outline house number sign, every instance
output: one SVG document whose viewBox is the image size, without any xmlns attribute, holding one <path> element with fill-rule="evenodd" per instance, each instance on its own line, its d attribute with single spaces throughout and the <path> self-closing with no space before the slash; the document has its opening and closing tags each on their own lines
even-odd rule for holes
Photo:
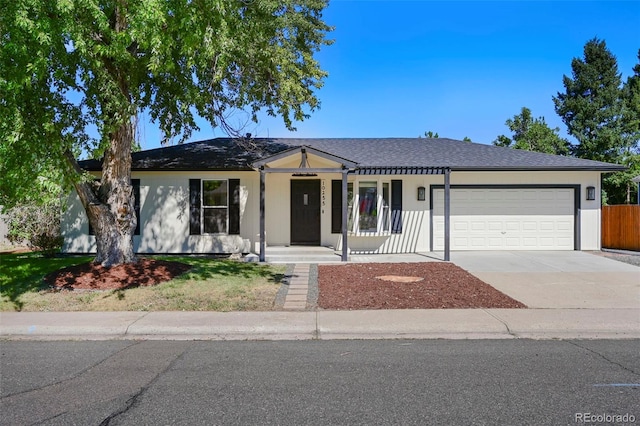
<svg viewBox="0 0 640 426">
<path fill-rule="evenodd" d="M 327 181 L 323 180 L 321 182 L 321 197 L 322 213 L 324 213 L 324 208 L 326 204 L 326 182 Z"/>
</svg>

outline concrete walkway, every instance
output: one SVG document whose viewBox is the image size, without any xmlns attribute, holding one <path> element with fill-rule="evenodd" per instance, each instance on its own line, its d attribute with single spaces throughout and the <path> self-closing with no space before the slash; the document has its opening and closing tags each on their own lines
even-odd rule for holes
<svg viewBox="0 0 640 426">
<path fill-rule="evenodd" d="M 476 252 L 472 253 L 453 253 L 452 261 L 508 295 L 528 305 L 531 309 L 470 309 L 341 311 L 305 310 L 309 291 L 310 264 L 296 264 L 284 304 L 284 312 L 104 312 L 26 313 L 0 312 L 0 339 L 25 340 L 111 340 L 116 339 L 193 340 L 262 340 L 446 338 L 451 339 L 504 339 L 523 338 L 546 339 L 640 339 L 640 268 L 583 252 Z"/>
<path fill-rule="evenodd" d="M 283 309 L 288 310 L 305 310 L 307 305 L 307 301 L 309 289 L 309 275 L 310 265 L 306 263 L 304 264 L 296 264 L 294 268 L 293 273 L 290 279 L 288 288 L 284 304 Z"/>
</svg>

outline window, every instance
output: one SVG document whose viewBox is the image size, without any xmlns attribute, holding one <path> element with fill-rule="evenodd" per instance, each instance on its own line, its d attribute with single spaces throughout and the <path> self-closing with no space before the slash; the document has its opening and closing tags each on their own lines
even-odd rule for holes
<svg viewBox="0 0 640 426">
<path fill-rule="evenodd" d="M 202 195 L 203 233 L 208 234 L 212 234 L 227 233 L 228 227 L 228 184 L 227 180 L 202 180 Z"/>
<path fill-rule="evenodd" d="M 223 234 L 236 235 L 240 234 L 240 179 L 219 179 L 211 180 L 189 179 L 189 235 L 214 234 Z"/>
<path fill-rule="evenodd" d="M 365 231 L 373 232 L 377 231 L 378 211 L 377 182 L 359 182 L 359 197 L 358 204 L 359 214 L 358 223 L 359 231 Z"/>
<path fill-rule="evenodd" d="M 381 232 L 402 233 L 402 180 L 392 180 L 388 182 L 366 181 L 355 183 L 351 182 L 347 183 L 347 232 Z M 340 232 L 342 223 L 341 216 L 342 207 L 341 194 L 341 180 L 333 180 L 332 185 L 332 233 Z M 355 184 L 357 192 L 353 189 Z"/>
</svg>

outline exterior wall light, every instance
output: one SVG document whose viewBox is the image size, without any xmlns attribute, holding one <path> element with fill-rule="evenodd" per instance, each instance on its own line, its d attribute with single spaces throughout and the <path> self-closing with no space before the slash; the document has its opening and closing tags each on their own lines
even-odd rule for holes
<svg viewBox="0 0 640 426">
<path fill-rule="evenodd" d="M 426 199 L 426 192 L 425 187 L 421 186 L 417 188 L 417 200 L 420 201 L 425 201 Z"/>
<path fill-rule="evenodd" d="M 586 199 L 589 200 L 595 200 L 595 187 L 591 186 L 588 186 L 586 189 Z"/>
</svg>

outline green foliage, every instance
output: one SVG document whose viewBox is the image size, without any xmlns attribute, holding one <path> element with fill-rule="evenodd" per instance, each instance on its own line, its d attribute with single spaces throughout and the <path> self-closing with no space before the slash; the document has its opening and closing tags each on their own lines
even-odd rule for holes
<svg viewBox="0 0 640 426">
<path fill-rule="evenodd" d="M 51 256 L 60 250 L 63 240 L 60 232 L 61 214 L 64 208 L 61 197 L 63 192 L 60 185 L 46 176 L 41 176 L 31 183 L 30 191 L 23 196 L 7 200 L 11 203 L 3 208 L 5 214 L 8 230 L 7 237 L 13 244 L 25 244 L 34 250 L 43 252 L 46 256 Z M 51 171 L 45 173 L 52 175 Z"/>
<path fill-rule="evenodd" d="M 583 58 L 574 58 L 572 62 L 572 77 L 564 76 L 563 81 L 566 90 L 553 98 L 556 111 L 567 126 L 569 133 L 579 141 L 575 149 L 575 155 L 581 158 L 620 164 L 627 166 L 629 170 L 608 175 L 603 178 L 603 188 L 607 196 L 602 199 L 612 204 L 633 202 L 632 178 L 640 172 L 638 162 L 640 135 L 640 99 L 639 82 L 640 64 L 634 67 L 634 73 L 623 86 L 615 56 L 609 51 L 604 40 L 592 39 L 585 44 Z"/>
<path fill-rule="evenodd" d="M 493 141 L 494 145 L 498 146 L 559 155 L 568 155 L 570 152 L 570 144 L 566 139 L 560 138 L 558 134 L 559 128 L 550 129 L 545 121 L 544 117 L 533 118 L 530 109 L 526 107 L 522 107 L 520 114 L 515 116 L 511 119 L 507 119 L 505 124 L 513 133 L 512 139 L 504 135 L 500 135 L 497 139 Z"/>
<path fill-rule="evenodd" d="M 159 125 L 167 141 L 177 137 L 180 141 L 187 140 L 197 127 L 196 116 L 204 117 L 213 125 L 232 131 L 226 120 L 233 111 L 245 110 L 256 121 L 258 111 L 263 110 L 272 115 L 280 115 L 289 129 L 294 129 L 293 120 L 304 120 L 320 104 L 314 92 L 320 88 L 326 75 L 313 56 L 323 46 L 332 43 L 324 37 L 332 29 L 321 20 L 326 0 L 262 0 L 204 0 L 192 2 L 92 0 L 62 1 L 26 0 L 3 2 L 0 24 L 2 43 L 0 49 L 0 200 L 18 198 L 30 189 L 30 184 L 46 170 L 61 170 L 62 183 L 80 179 L 67 154 L 94 153 L 99 156 L 111 144 L 115 132 L 144 110 Z M 97 129 L 98 137 L 94 137 L 91 128 Z"/>
<path fill-rule="evenodd" d="M 634 142 L 637 145 L 640 138 L 640 48 L 637 55 L 638 63 L 633 67 L 634 74 L 628 78 L 624 85 L 622 90 L 623 104 L 624 108 L 622 118 L 624 131 L 624 135 L 627 140 L 627 146 L 633 146 Z"/>
<path fill-rule="evenodd" d="M 638 63 L 633 67 L 634 74 L 628 78 L 622 88 L 623 113 L 621 119 L 622 123 L 624 144 L 621 150 L 619 162 L 628 167 L 628 170 L 605 176 L 604 180 L 608 188 L 612 189 L 610 204 L 637 204 L 637 185 L 630 180 L 640 175 L 640 52 L 639 48 L 638 55 Z"/>
<path fill-rule="evenodd" d="M 553 98 L 556 111 L 566 125 L 570 134 L 578 140 L 575 152 L 578 157 L 601 161 L 616 162 L 618 159 L 619 149 L 623 144 L 620 117 L 622 113 L 621 80 L 615 56 L 608 50 L 604 41 L 592 39 L 584 47 L 584 58 L 573 58 L 572 63 L 572 77 L 564 76 L 563 81 L 566 91 Z"/>
<path fill-rule="evenodd" d="M 205 118 L 215 125 L 224 125 L 225 116 L 231 109 L 248 107 L 254 120 L 258 111 L 264 107 L 269 114 L 281 116 L 289 129 L 293 129 L 292 121 L 309 117 L 305 109 L 313 110 L 320 105 L 313 91 L 320 88 L 326 74 L 312 56 L 320 47 L 331 43 L 324 36 L 332 29 L 321 21 L 325 0 L 260 0 L 250 1 L 206 0 L 195 2 L 168 2 L 161 0 L 150 0 L 123 3 L 113 0 L 98 3 L 94 1 L 53 2 L 48 0 L 33 0 L 26 2 L 8 2 L 0 18 L 3 37 L 0 71 L 3 94 L 8 95 L 2 111 L 2 131 L 15 142 L 43 145 L 48 140 L 55 142 L 55 153 L 74 144 L 93 149 L 97 143 L 107 144 L 109 134 L 143 110 L 147 110 L 169 139 L 178 135 L 183 141 L 196 129 L 195 114 Z M 88 124 L 96 125 L 102 140 L 92 141 L 87 131 Z M 38 135 L 45 140 L 32 140 Z"/>
<path fill-rule="evenodd" d="M 7 239 L 14 244 L 25 244 L 33 250 L 41 251 L 45 256 L 50 257 L 59 252 L 63 242 L 63 238 L 60 232 L 60 216 L 61 206 L 59 202 L 57 203 L 39 204 L 34 203 L 30 204 L 20 204 L 11 208 L 6 211 L 6 220 L 8 228 Z"/>
<path fill-rule="evenodd" d="M 97 260 L 105 266 L 134 261 L 131 239 L 136 220 L 129 209 L 130 153 L 136 149 L 134 123 L 141 111 L 147 113 L 163 132 L 165 142 L 177 139 L 182 143 L 197 129 L 196 118 L 202 117 L 236 137 L 238 130 L 227 122 L 233 112 L 244 111 L 255 122 L 259 111 L 281 116 L 287 128 L 293 130 L 293 121 L 303 120 L 320 105 L 315 93 L 322 85 L 326 75 L 313 56 L 320 48 L 331 43 L 324 38 L 331 29 L 321 19 L 327 0 L 204 0 L 181 2 L 158 0 L 24 0 L 3 2 L 0 24 L 2 43 L 0 47 L 0 200 L 12 205 L 32 193 L 32 182 L 48 170 L 59 172 L 61 186 L 73 183 L 96 234 Z M 95 187 L 88 184 L 76 160 L 80 152 L 103 158 L 103 179 Z"/>
<path fill-rule="evenodd" d="M 424 133 L 424 137 L 429 138 L 439 138 L 439 136 L 437 132 L 435 133 L 431 131 L 425 131 Z M 422 135 L 420 135 L 419 138 L 422 138 Z"/>
<path fill-rule="evenodd" d="M 472 140 L 467 136 L 466 135 L 463 139 L 463 141 L 468 142 L 472 142 Z"/>
</svg>

